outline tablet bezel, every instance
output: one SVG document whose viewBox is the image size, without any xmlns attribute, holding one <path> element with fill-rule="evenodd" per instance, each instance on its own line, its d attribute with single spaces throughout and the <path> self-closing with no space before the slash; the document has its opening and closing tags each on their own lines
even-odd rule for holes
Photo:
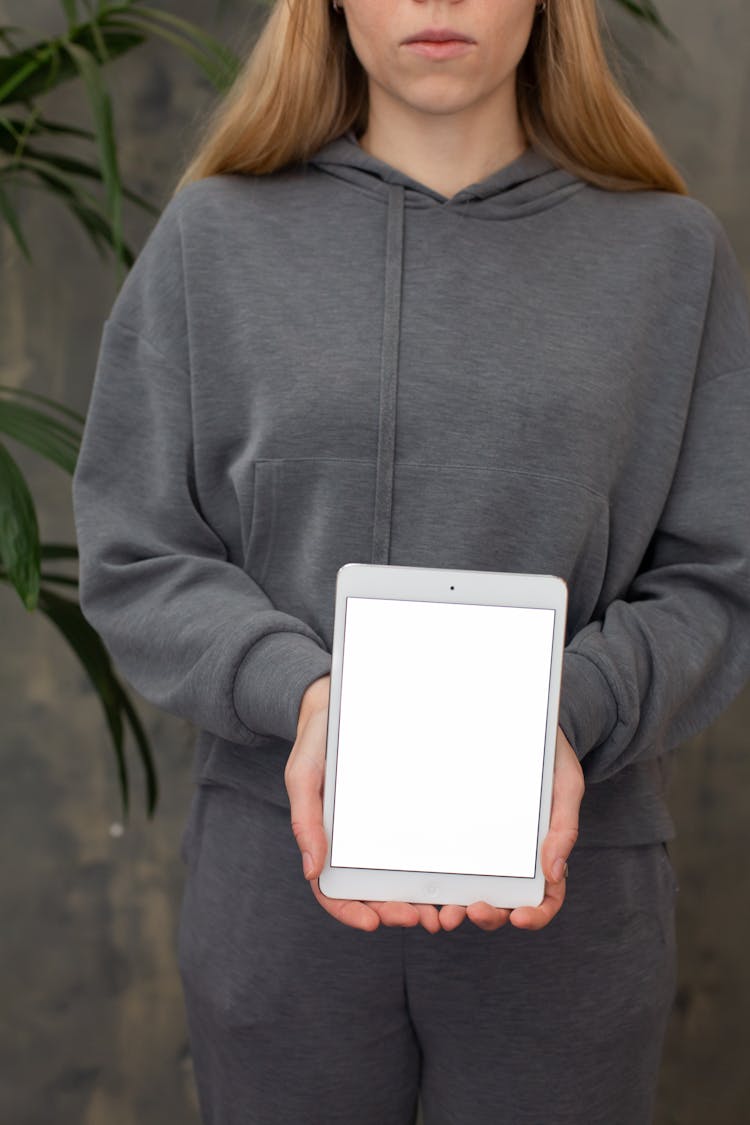
<svg viewBox="0 0 750 1125">
<path fill-rule="evenodd" d="M 498 907 L 537 906 L 544 900 L 545 880 L 541 865 L 541 849 L 549 827 L 568 596 L 566 580 L 554 575 L 356 563 L 345 563 L 337 572 L 323 800 L 323 818 L 328 846 L 326 859 L 319 877 L 319 888 L 326 897 L 370 901 L 396 901 L 468 905 L 479 900 Z M 541 782 L 535 877 L 525 877 L 330 867 L 330 844 L 332 839 L 342 677 L 346 597 L 465 603 L 554 610 L 549 692 Z"/>
</svg>

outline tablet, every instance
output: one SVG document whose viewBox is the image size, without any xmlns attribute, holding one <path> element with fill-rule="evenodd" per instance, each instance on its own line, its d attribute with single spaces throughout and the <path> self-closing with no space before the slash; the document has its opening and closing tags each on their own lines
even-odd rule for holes
<svg viewBox="0 0 750 1125">
<path fill-rule="evenodd" d="M 567 602 L 567 584 L 558 576 L 356 563 L 347 563 L 337 571 L 323 802 L 328 854 L 318 882 L 323 895 L 334 898 L 466 905 L 481 900 L 500 908 L 541 904 L 546 886 L 539 853 L 549 827 Z"/>
</svg>

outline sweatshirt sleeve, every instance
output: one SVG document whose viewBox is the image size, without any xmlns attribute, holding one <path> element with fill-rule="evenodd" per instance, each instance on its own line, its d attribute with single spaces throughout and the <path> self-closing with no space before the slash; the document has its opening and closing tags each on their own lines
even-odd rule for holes
<svg viewBox="0 0 750 1125">
<path fill-rule="evenodd" d="M 709 211 L 716 241 L 713 272 L 691 400 L 671 489 L 644 559 L 625 596 L 610 603 L 600 619 L 592 620 L 571 639 L 564 652 L 559 723 L 583 764 L 588 782 L 604 780 L 632 763 L 666 753 L 711 724 L 739 693 L 750 675 L 750 509 L 748 479 L 750 464 L 750 312 L 743 273 L 719 220 Z"/>
<path fill-rule="evenodd" d="M 294 741 L 301 697 L 308 684 L 330 671 L 331 657 L 322 638 L 305 621 L 276 609 L 264 592 L 242 568 L 228 561 L 227 549 L 199 504 L 194 474 L 188 332 L 182 273 L 179 193 L 167 205 L 126 278 L 103 329 L 85 427 L 73 481 L 73 505 L 79 553 L 80 606 L 86 619 L 97 631 L 125 680 L 151 703 L 227 740 L 250 746 L 265 734 Z"/>
</svg>

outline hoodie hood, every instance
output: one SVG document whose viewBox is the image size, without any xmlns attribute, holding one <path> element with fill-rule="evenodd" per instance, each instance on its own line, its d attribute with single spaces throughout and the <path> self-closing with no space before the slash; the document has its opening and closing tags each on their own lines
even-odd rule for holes
<svg viewBox="0 0 750 1125">
<path fill-rule="evenodd" d="M 465 210 L 468 203 L 473 217 L 510 218 L 551 206 L 586 185 L 584 181 L 557 165 L 533 144 L 512 161 L 478 181 L 467 185 L 451 197 L 446 196 L 363 149 L 351 128 L 323 146 L 308 162 L 323 171 L 373 194 L 386 197 L 392 188 L 398 189 L 404 207 L 437 207 L 450 211 Z"/>
</svg>

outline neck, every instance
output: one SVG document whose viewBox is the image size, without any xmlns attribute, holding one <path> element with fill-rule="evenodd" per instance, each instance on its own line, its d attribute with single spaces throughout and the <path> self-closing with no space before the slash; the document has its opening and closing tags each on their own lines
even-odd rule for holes
<svg viewBox="0 0 750 1125">
<path fill-rule="evenodd" d="M 362 149 L 449 198 L 469 184 L 477 182 L 516 159 L 528 148 L 528 140 L 522 128 L 513 102 L 513 111 L 502 114 L 478 111 L 473 106 L 471 114 L 416 114 L 407 107 L 389 107 L 386 114 L 377 99 L 370 102 L 367 128 L 358 140 Z"/>
</svg>

